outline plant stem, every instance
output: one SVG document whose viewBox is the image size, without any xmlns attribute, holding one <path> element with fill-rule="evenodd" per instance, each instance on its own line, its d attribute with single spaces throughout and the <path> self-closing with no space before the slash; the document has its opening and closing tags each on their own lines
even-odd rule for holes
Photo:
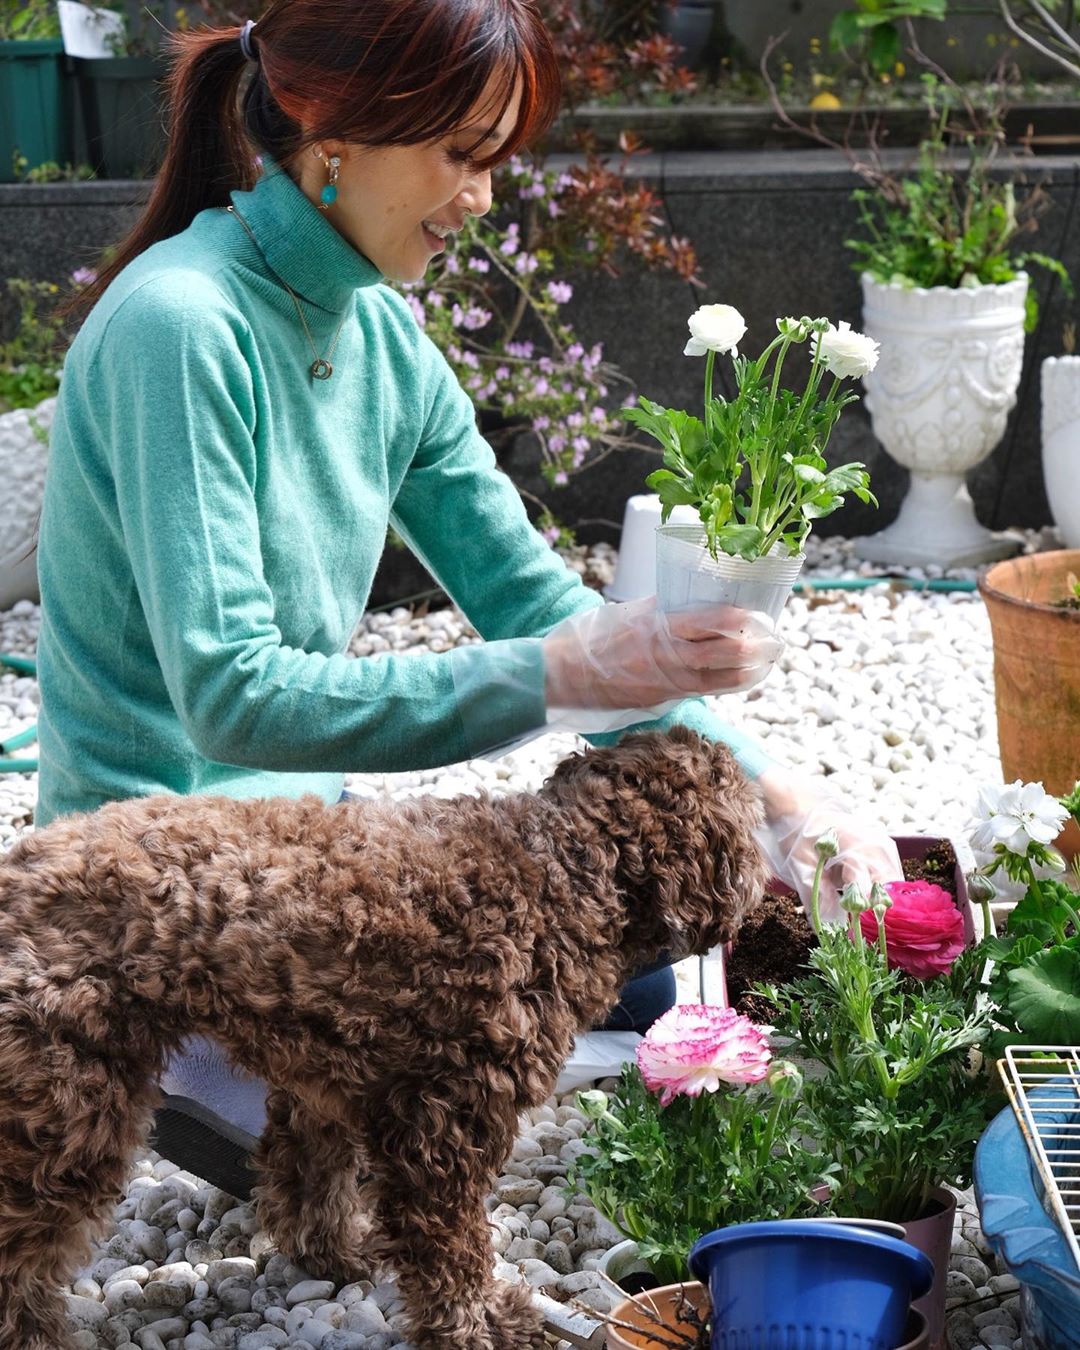
<svg viewBox="0 0 1080 1350">
<path fill-rule="evenodd" d="M 820 939 L 821 935 L 820 906 L 820 884 L 822 879 L 826 858 L 819 856 L 812 885 L 811 898 L 811 922 L 816 936 Z"/>
<path fill-rule="evenodd" d="M 714 367 L 716 354 L 715 350 L 711 349 L 707 352 L 705 375 L 705 417 L 706 439 L 711 443 L 711 437 L 712 413 L 711 409 Z"/>
</svg>

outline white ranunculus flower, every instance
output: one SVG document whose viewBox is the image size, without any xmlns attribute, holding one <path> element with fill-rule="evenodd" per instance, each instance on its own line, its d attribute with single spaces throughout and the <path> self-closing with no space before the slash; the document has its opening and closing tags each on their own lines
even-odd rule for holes
<svg viewBox="0 0 1080 1350">
<path fill-rule="evenodd" d="M 826 332 L 813 336 L 813 350 L 816 358 L 820 346 L 822 361 L 828 371 L 839 378 L 855 378 L 863 376 L 872 371 L 878 362 L 879 350 L 878 342 L 864 334 L 853 331 L 848 322 L 842 320 L 838 326 L 830 326 Z"/>
<path fill-rule="evenodd" d="M 984 852 L 992 852 L 996 845 L 1001 845 L 1009 852 L 1024 858 L 1031 843 L 1049 845 L 1059 834 L 1068 818 L 1069 813 L 1056 798 L 1046 792 L 1042 782 L 1023 783 L 1018 779 L 1014 783 L 1000 787 L 983 787 L 979 789 L 975 826 L 971 838 L 973 847 Z"/>
<path fill-rule="evenodd" d="M 729 352 L 737 356 L 737 345 L 746 333 L 746 323 L 741 314 L 732 306 L 720 304 L 701 306 L 688 320 L 691 336 L 684 350 L 684 356 L 703 356 L 710 350 L 721 354 Z"/>
</svg>

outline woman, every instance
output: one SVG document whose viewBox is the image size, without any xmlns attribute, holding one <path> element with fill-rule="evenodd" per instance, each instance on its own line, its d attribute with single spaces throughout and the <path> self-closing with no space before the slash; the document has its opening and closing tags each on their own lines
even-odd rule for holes
<svg viewBox="0 0 1080 1350">
<path fill-rule="evenodd" d="M 419 280 L 449 233 L 491 208 L 491 168 L 544 130 L 558 110 L 559 80 L 551 45 L 532 0 L 281 0 L 255 25 L 175 36 L 168 151 L 143 217 L 83 301 L 94 305 L 67 357 L 53 434 L 39 551 L 43 617 L 39 650 L 41 775 L 37 823 L 112 799 L 161 791 L 338 798 L 346 771 L 397 771 L 456 762 L 552 725 L 597 734 L 670 709 L 658 725 L 678 721 L 729 743 L 766 790 L 774 846 L 784 841 L 786 874 L 804 886 L 821 820 L 819 795 L 685 695 L 744 689 L 765 674 L 780 646 L 753 617 L 721 607 L 665 619 L 651 605 L 603 606 L 542 542 L 476 428 L 472 404 L 400 295 L 381 282 Z M 390 522 L 463 608 L 486 641 L 451 653 L 348 660 L 342 654 L 361 615 Z M 666 968 L 628 986 L 613 1025 L 643 1028 L 674 1002 L 674 980 Z M 841 854 L 863 879 L 900 874 L 882 831 L 847 824 Z M 173 1087 L 219 1101 L 239 1086 L 209 1046 L 174 1068 Z M 179 1161 L 218 1181 L 209 1139 Z"/>
</svg>

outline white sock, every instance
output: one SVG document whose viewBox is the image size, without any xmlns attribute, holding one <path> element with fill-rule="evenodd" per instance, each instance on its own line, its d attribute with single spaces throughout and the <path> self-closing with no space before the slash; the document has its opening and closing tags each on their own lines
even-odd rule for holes
<svg viewBox="0 0 1080 1350">
<path fill-rule="evenodd" d="M 267 1088 L 264 1082 L 235 1067 L 215 1041 L 201 1036 L 188 1038 L 180 1050 L 171 1057 L 161 1078 L 161 1088 L 168 1093 L 192 1098 L 256 1138 L 262 1133 L 266 1122 L 265 1100 Z"/>
</svg>

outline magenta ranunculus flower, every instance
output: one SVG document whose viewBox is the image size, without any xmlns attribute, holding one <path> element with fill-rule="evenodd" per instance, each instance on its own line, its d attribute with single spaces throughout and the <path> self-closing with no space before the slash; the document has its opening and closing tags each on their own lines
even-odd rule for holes
<svg viewBox="0 0 1080 1350">
<path fill-rule="evenodd" d="M 947 972 L 965 945 L 964 918 L 949 893 L 937 885 L 923 881 L 896 881 L 885 886 L 894 904 L 885 913 L 885 937 L 889 967 L 900 969 L 919 979 L 927 979 Z M 862 932 L 868 942 L 877 942 L 878 922 L 873 912 L 868 910 L 861 915 Z"/>
<path fill-rule="evenodd" d="M 702 1091 L 716 1092 L 722 1081 L 733 1084 L 757 1083 L 767 1076 L 771 1056 L 767 1031 L 732 1009 L 698 1005 L 681 1005 L 671 1009 L 653 1024 L 637 1048 L 637 1062 L 649 1091 L 661 1093 L 661 1106 L 667 1106 L 676 1095 L 698 1096 Z"/>
</svg>

